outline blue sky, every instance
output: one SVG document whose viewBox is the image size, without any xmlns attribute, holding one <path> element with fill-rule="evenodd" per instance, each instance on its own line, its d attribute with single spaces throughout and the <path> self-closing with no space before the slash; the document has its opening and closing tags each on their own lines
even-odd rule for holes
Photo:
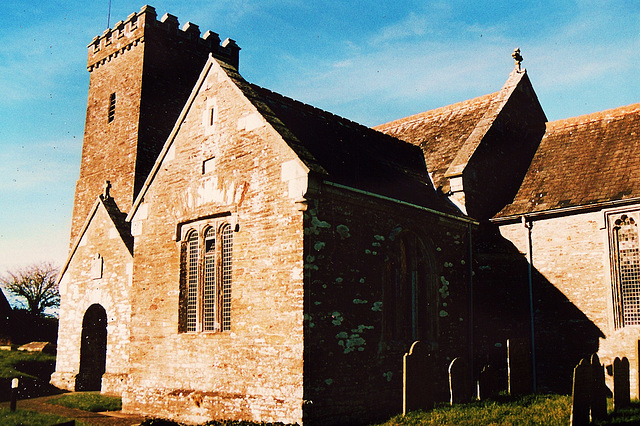
<svg viewBox="0 0 640 426">
<path fill-rule="evenodd" d="M 152 3 L 160 17 L 167 12 L 177 16 L 182 26 L 187 21 L 239 42 L 241 74 L 249 81 L 369 126 L 499 90 L 513 67 L 512 49 L 520 46 L 529 75 L 548 118 L 553 120 L 640 102 L 640 3 L 636 0 L 588 1 L 505 1 L 406 1 L 214 0 L 174 1 L 165 0 Z M 62 264 L 66 258 L 75 182 L 78 177 L 89 75 L 86 69 L 87 44 L 107 27 L 108 1 L 42 0 L 23 2 L 8 0 L 0 5 L 0 250 L 0 272 L 47 259 Z M 143 3 L 112 0 L 111 24 L 139 10 Z"/>
</svg>

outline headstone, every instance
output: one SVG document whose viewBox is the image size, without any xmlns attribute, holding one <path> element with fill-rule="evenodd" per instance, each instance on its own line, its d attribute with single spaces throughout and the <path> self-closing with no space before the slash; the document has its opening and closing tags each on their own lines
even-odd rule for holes
<svg viewBox="0 0 640 426">
<path fill-rule="evenodd" d="M 493 398 L 497 396 L 500 390 L 499 382 L 499 378 L 497 370 L 490 365 L 485 365 L 479 374 L 478 379 L 478 399 L 483 400 Z"/>
<path fill-rule="evenodd" d="M 409 353 L 405 353 L 403 361 L 403 415 L 415 410 L 424 410 L 433 408 L 433 393 L 431 387 L 432 378 L 430 361 L 431 363 L 430 354 L 428 350 L 428 345 L 416 340 L 411 347 Z"/>
<path fill-rule="evenodd" d="M 533 392 L 532 370 L 532 356 L 530 340 L 525 338 L 507 339 L 507 356 L 508 378 L 508 391 L 510 395 L 519 395 L 528 394 Z"/>
<path fill-rule="evenodd" d="M 607 390 L 605 380 L 604 366 L 600 362 L 597 354 L 593 354 L 590 359 L 592 371 L 591 375 L 592 379 L 591 400 L 591 416 L 592 420 L 602 420 L 607 418 Z"/>
<path fill-rule="evenodd" d="M 618 410 L 630 406 L 630 379 L 629 374 L 630 365 L 628 360 L 625 356 L 620 360 L 617 356 L 613 362 L 613 400 L 614 410 Z"/>
<path fill-rule="evenodd" d="M 464 358 L 462 357 L 457 357 L 450 363 L 448 371 L 449 373 L 450 395 L 450 404 L 464 403 L 469 401 L 471 398 L 471 394 L 469 374 L 469 368 Z"/>
<path fill-rule="evenodd" d="M 591 363 L 584 357 L 574 369 L 573 378 L 572 404 L 570 422 L 570 426 L 584 426 L 589 425 L 590 421 L 589 413 L 590 409 L 592 379 L 591 375 L 592 371 Z"/>
<path fill-rule="evenodd" d="M 53 354 L 56 352 L 56 345 L 49 342 L 31 342 L 26 344 L 19 347 L 18 348 L 19 351 L 34 352 L 41 352 Z"/>
</svg>

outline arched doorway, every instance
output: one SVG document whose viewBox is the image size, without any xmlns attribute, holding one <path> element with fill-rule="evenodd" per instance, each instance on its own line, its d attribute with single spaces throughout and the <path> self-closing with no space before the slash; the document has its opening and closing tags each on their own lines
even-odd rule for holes
<svg viewBox="0 0 640 426">
<path fill-rule="evenodd" d="M 107 317 L 105 309 L 100 304 L 93 304 L 86 311 L 83 319 L 82 330 L 82 336 L 80 352 L 80 363 L 79 372 L 76 379 L 76 391 L 93 391 L 101 389 L 101 378 L 105 371 L 106 367 L 107 327 Z"/>
</svg>

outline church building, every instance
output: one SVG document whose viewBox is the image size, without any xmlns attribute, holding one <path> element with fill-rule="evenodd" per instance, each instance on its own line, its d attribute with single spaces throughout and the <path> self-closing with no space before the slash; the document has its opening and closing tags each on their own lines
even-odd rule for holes
<svg viewBox="0 0 640 426">
<path fill-rule="evenodd" d="M 418 339 L 429 348 L 432 376 L 429 385 L 434 401 L 448 400 L 448 366 L 454 358 L 472 359 L 473 373 L 485 363 L 506 367 L 507 342 L 517 338 L 528 343 L 532 390 L 570 390 L 572 366 L 582 357 L 597 351 L 605 364 L 625 355 L 632 362 L 632 395 L 638 396 L 638 350 L 640 319 L 637 224 L 640 219 L 640 170 L 633 155 L 640 142 L 640 104 L 558 122 L 548 122 L 516 50 L 516 67 L 498 92 L 369 128 L 254 85 L 241 77 L 239 46 L 189 22 L 180 28 L 177 18 L 167 13 L 159 20 L 153 7 L 145 6 L 91 41 L 88 54 L 89 92 L 80 173 L 76 188 L 69 256 L 60 274 L 61 306 L 57 364 L 51 382 L 64 390 L 93 390 L 123 396 L 123 411 L 193 423 L 222 419 L 311 424 L 346 424 L 383 419 L 402 411 L 403 356 Z"/>
</svg>

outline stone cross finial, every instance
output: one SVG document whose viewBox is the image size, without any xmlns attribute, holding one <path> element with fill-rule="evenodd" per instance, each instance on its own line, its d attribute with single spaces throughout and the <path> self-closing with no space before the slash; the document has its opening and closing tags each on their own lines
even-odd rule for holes
<svg viewBox="0 0 640 426">
<path fill-rule="evenodd" d="M 523 57 L 521 56 L 519 47 L 516 47 L 513 52 L 512 55 L 512 56 L 515 61 L 515 66 L 518 71 L 522 70 L 521 69 L 521 62 L 523 61 Z"/>
<path fill-rule="evenodd" d="M 106 199 L 110 198 L 110 190 L 112 186 L 109 180 L 105 181 L 103 196 L 105 200 Z"/>
</svg>

